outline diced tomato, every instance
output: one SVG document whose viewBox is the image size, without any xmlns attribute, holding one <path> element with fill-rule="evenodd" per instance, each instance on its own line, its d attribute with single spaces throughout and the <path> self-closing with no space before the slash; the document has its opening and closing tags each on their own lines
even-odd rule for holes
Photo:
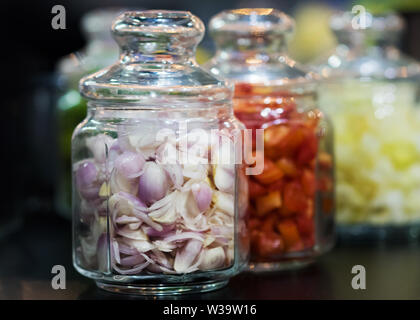
<svg viewBox="0 0 420 320">
<path fill-rule="evenodd" d="M 303 142 L 305 138 L 305 134 L 304 130 L 301 126 L 288 124 L 283 124 L 270 127 L 264 130 L 264 140 L 266 151 L 267 156 L 271 158 L 277 158 L 281 156 L 293 156 L 298 148 Z"/>
<path fill-rule="evenodd" d="M 289 217 L 295 215 L 295 212 L 290 210 L 291 209 L 289 209 L 284 205 L 278 210 L 278 214 L 282 217 Z"/>
<path fill-rule="evenodd" d="M 285 185 L 284 190 L 283 202 L 285 207 L 290 211 L 295 212 L 301 212 L 305 211 L 307 203 L 307 199 L 302 187 L 300 183 L 296 180 Z"/>
<path fill-rule="evenodd" d="M 309 198 L 307 200 L 307 204 L 306 209 L 304 213 L 308 218 L 312 219 L 314 215 L 314 203 L 313 199 Z"/>
<path fill-rule="evenodd" d="M 269 214 L 262 222 L 260 229 L 263 232 L 274 232 L 276 229 L 277 218 L 275 214 Z"/>
<path fill-rule="evenodd" d="M 300 241 L 300 237 L 298 229 L 296 225 L 293 221 L 292 219 L 286 219 L 277 224 L 277 228 L 281 235 L 287 248 L 291 248 L 295 245 Z"/>
<path fill-rule="evenodd" d="M 281 254 L 284 250 L 285 246 L 282 237 L 273 232 L 268 232 L 266 233 L 260 233 L 257 239 L 258 239 L 255 246 L 256 251 L 258 256 L 265 257 L 269 257 L 275 255 Z"/>
<path fill-rule="evenodd" d="M 290 177 L 295 177 L 297 176 L 299 172 L 297 167 L 293 160 L 291 158 L 283 157 L 275 162 L 276 165 L 284 172 L 285 176 Z"/>
<path fill-rule="evenodd" d="M 310 197 L 313 197 L 315 193 L 316 185 L 315 181 L 315 177 L 314 173 L 310 170 L 308 169 L 304 169 L 301 177 L 301 181 L 303 189 L 306 195 Z"/>
<path fill-rule="evenodd" d="M 279 180 L 269 185 L 268 188 L 269 191 L 279 191 L 281 193 L 283 189 L 284 185 L 284 181 L 282 180 L 283 179 Z"/>
<path fill-rule="evenodd" d="M 260 227 L 261 223 L 260 219 L 250 218 L 252 219 L 249 219 L 248 223 L 248 227 L 251 231 L 252 230 L 256 229 Z"/>
<path fill-rule="evenodd" d="M 334 207 L 334 203 L 333 199 L 328 198 L 324 198 L 322 202 L 322 212 L 325 214 L 331 214 L 333 211 Z"/>
<path fill-rule="evenodd" d="M 313 233 L 314 231 L 314 222 L 313 218 L 308 217 L 304 214 L 300 214 L 295 217 L 295 219 L 298 229 L 301 235 L 309 235 Z"/>
<path fill-rule="evenodd" d="M 313 233 L 307 236 L 303 237 L 302 238 L 304 246 L 304 248 L 310 248 L 314 246 L 315 242 L 315 234 Z"/>
<path fill-rule="evenodd" d="M 287 125 L 278 125 L 274 126 L 271 126 L 264 130 L 264 146 L 267 148 L 274 147 L 278 147 L 288 136 L 291 130 Z"/>
<path fill-rule="evenodd" d="M 251 84 L 247 83 L 238 83 L 236 84 L 235 85 L 235 96 L 240 96 L 245 94 L 249 94 L 252 92 L 253 88 L 253 87 Z"/>
<path fill-rule="evenodd" d="M 264 161 L 264 169 L 262 173 L 254 176 L 255 179 L 262 184 L 267 185 L 272 183 L 282 178 L 283 177 L 283 173 L 280 168 L 279 168 L 269 159 L 265 158 Z"/>
<path fill-rule="evenodd" d="M 256 198 L 256 211 L 258 216 L 263 216 L 273 210 L 281 207 L 282 203 L 281 195 L 279 191 L 271 191 L 271 192 L 264 196 L 259 196 L 261 197 Z"/>
<path fill-rule="evenodd" d="M 288 252 L 295 252 L 302 251 L 305 247 L 304 243 L 301 239 L 300 241 L 297 241 L 296 243 L 289 247 L 287 249 Z"/>
<path fill-rule="evenodd" d="M 261 196 L 267 193 L 267 190 L 257 182 L 252 179 L 249 179 L 248 183 L 249 189 L 249 195 L 251 199 L 253 199 Z"/>
<path fill-rule="evenodd" d="M 297 162 L 299 165 L 303 165 L 308 164 L 314 159 L 317 153 L 318 143 L 317 137 L 316 136 L 314 132 L 309 134 L 308 134 L 299 149 L 297 157 Z"/>
</svg>

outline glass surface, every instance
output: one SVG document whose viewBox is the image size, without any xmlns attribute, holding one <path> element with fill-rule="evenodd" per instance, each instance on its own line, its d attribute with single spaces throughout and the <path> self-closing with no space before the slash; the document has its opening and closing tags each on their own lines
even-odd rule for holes
<svg viewBox="0 0 420 320">
<path fill-rule="evenodd" d="M 200 68 L 194 59 L 194 51 L 204 32 L 204 24 L 189 12 L 175 11 L 143 11 L 122 13 L 113 23 L 112 32 L 121 49 L 120 61 L 80 81 L 81 94 L 89 100 L 87 117 L 74 131 L 72 144 L 73 180 L 74 263 L 79 272 L 97 281 L 99 287 L 116 292 L 147 294 L 170 294 L 213 290 L 225 285 L 230 277 L 236 274 L 246 265 L 249 243 L 245 222 L 247 187 L 241 164 L 218 160 L 214 162 L 212 156 L 221 149 L 223 154 L 233 157 L 231 146 L 236 131 L 244 127 L 232 114 L 232 88 Z M 214 133 L 215 139 L 206 139 Z"/>
<path fill-rule="evenodd" d="M 319 89 L 319 97 L 321 105 L 330 114 L 335 125 L 335 147 L 337 158 L 337 218 L 340 225 L 340 234 L 347 240 L 353 241 L 366 240 L 409 240 L 418 239 L 420 232 L 420 133 L 419 82 L 420 68 L 417 62 L 401 54 L 395 46 L 403 27 L 403 21 L 397 15 L 375 16 L 368 15 L 366 29 L 356 30 L 352 28 L 350 13 L 337 13 L 332 17 L 331 26 L 340 42 L 338 46 L 316 69 L 328 78 Z"/>
<path fill-rule="evenodd" d="M 57 67 L 59 74 L 65 84 L 63 91 L 58 99 L 57 104 L 58 149 L 59 161 L 59 171 L 55 201 L 56 210 L 65 217 L 71 218 L 71 137 L 75 126 L 85 118 L 87 109 L 87 102 L 80 94 L 78 90 L 78 82 L 83 76 L 96 71 L 114 62 L 118 56 L 118 47 L 111 37 L 110 26 L 114 18 L 119 15 L 122 9 L 111 8 L 109 9 L 99 9 L 90 12 L 83 17 L 81 25 L 82 31 L 87 41 L 87 45 L 80 52 L 76 52 L 69 55 L 60 60 Z"/>
<path fill-rule="evenodd" d="M 332 146 L 332 129 L 326 116 L 317 108 L 314 84 L 315 75 L 305 71 L 294 61 L 287 56 L 286 42 L 295 25 L 290 17 L 274 9 L 241 9 L 221 12 L 210 21 L 210 32 L 217 45 L 216 55 L 206 66 L 213 74 L 233 80 L 235 84 L 234 110 L 236 117 L 255 133 L 257 129 L 264 129 L 264 150 L 258 151 L 254 145 L 254 156 L 264 158 L 264 169 L 261 174 L 248 177 L 249 183 L 249 225 L 251 240 L 251 263 L 249 269 L 257 271 L 271 271 L 295 268 L 306 265 L 319 255 L 331 248 L 334 242 L 334 160 Z"/>
</svg>

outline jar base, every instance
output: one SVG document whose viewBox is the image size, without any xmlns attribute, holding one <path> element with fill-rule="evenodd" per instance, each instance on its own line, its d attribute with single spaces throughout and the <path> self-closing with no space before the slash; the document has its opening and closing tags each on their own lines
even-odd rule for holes
<svg viewBox="0 0 420 320">
<path fill-rule="evenodd" d="M 304 268 L 312 264 L 316 260 L 312 259 L 303 259 L 301 260 L 295 260 L 276 262 L 250 262 L 246 271 L 251 272 L 263 273 L 264 272 L 270 272 L 285 271 L 296 270 Z"/>
<path fill-rule="evenodd" d="M 171 285 L 167 284 L 163 285 L 153 285 L 131 284 L 120 284 L 98 281 L 96 281 L 97 286 L 101 289 L 111 292 L 116 293 L 138 295 L 176 295 L 198 293 L 208 292 L 220 289 L 228 284 L 229 280 L 224 280 L 220 281 L 215 281 L 203 282 L 184 285 L 177 284 Z"/>
<path fill-rule="evenodd" d="M 387 243 L 402 243 L 406 244 L 414 242 L 420 242 L 420 223 L 416 222 L 408 225 L 356 225 L 347 225 L 343 224 L 338 226 L 338 231 L 339 241 L 345 243 L 380 243 L 378 242 Z"/>
</svg>

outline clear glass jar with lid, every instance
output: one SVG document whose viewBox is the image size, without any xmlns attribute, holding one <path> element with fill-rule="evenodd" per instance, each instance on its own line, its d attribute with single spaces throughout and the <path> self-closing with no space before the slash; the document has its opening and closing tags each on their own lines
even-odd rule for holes
<svg viewBox="0 0 420 320">
<path fill-rule="evenodd" d="M 389 14 L 373 16 L 368 13 L 362 17 L 354 17 L 350 12 L 336 12 L 331 18 L 330 24 L 337 37 L 339 43 L 336 49 L 320 62 L 314 64 L 316 69 L 327 78 L 319 88 L 319 98 L 322 105 L 331 117 L 335 126 L 335 147 L 337 158 L 337 219 L 341 236 L 347 241 L 402 241 L 419 239 L 420 233 L 420 98 L 420 66 L 416 61 L 401 54 L 396 46 L 405 22 L 396 14 Z"/>
<path fill-rule="evenodd" d="M 250 270 L 263 271 L 271 271 L 301 267 L 313 261 L 316 257 L 330 249 L 334 242 L 334 167 L 332 129 L 326 115 L 318 109 L 316 102 L 315 83 L 316 75 L 302 69 L 297 63 L 287 56 L 287 40 L 293 29 L 294 23 L 290 17 L 274 9 L 240 9 L 224 11 L 213 17 L 210 22 L 210 32 L 217 46 L 216 54 L 206 66 L 215 75 L 229 79 L 235 83 L 234 110 L 236 117 L 257 135 L 258 129 L 263 129 L 264 147 L 258 150 L 258 139 L 254 140 L 253 151 L 254 159 L 264 159 L 264 167 L 261 174 L 249 176 L 249 229 L 251 241 L 251 257 Z"/>
<path fill-rule="evenodd" d="M 247 186 L 241 163 L 236 163 L 234 140 L 244 127 L 233 115 L 232 102 L 233 88 L 199 67 L 194 58 L 195 50 L 204 33 L 204 23 L 189 12 L 177 11 L 140 11 L 123 13 L 112 24 L 113 35 L 121 49 L 120 60 L 114 64 L 82 79 L 80 83 L 80 92 L 88 101 L 88 115 L 75 129 L 72 140 L 74 265 L 80 273 L 95 280 L 100 288 L 117 292 L 148 294 L 173 294 L 217 289 L 224 285 L 247 264 L 249 246 L 245 218 L 247 202 Z"/>
</svg>

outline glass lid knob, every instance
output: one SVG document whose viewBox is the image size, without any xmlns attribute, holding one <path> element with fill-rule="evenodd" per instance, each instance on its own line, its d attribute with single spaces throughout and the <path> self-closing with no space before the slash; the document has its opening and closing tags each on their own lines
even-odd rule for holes
<svg viewBox="0 0 420 320">
<path fill-rule="evenodd" d="M 112 26 L 112 32 L 114 38 L 124 52 L 131 54 L 140 53 L 144 55 L 159 55 L 182 56 L 192 57 L 196 47 L 203 37 L 205 28 L 203 23 L 200 19 L 189 12 L 183 11 L 178 11 L 150 10 L 148 11 L 135 11 L 127 12 L 119 16 L 114 22 Z"/>
</svg>

